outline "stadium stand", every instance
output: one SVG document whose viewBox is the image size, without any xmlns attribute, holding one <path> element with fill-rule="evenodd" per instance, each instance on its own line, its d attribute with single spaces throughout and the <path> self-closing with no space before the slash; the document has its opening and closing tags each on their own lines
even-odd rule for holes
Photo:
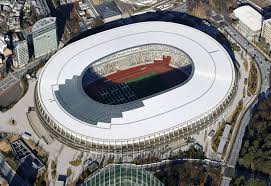
<svg viewBox="0 0 271 186">
<path fill-rule="evenodd" d="M 183 52 L 182 51 L 171 46 L 164 45 L 160 44 L 149 44 L 145 45 L 132 48 L 107 56 L 99 60 L 92 64 L 89 68 L 90 69 L 85 72 L 83 80 L 83 85 L 86 86 L 98 80 L 99 79 L 109 75 L 115 73 L 120 70 L 125 70 L 137 66 L 145 64 L 154 63 L 155 60 L 159 60 L 163 59 L 163 56 L 171 56 L 170 66 L 180 69 L 188 69 L 182 67 L 191 66 L 192 62 L 188 55 Z"/>
</svg>

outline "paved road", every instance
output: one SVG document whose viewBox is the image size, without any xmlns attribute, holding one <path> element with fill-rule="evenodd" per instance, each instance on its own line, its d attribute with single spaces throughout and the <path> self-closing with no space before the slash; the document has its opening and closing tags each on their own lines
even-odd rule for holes
<svg viewBox="0 0 271 186">
<path fill-rule="evenodd" d="M 19 81 L 20 81 L 20 79 L 25 73 L 26 75 L 27 70 L 31 69 L 37 65 L 38 65 L 41 60 L 40 59 L 36 59 L 36 60 L 26 65 L 28 66 L 25 67 L 20 69 L 15 71 L 16 72 L 11 73 L 5 78 L 1 81 L 0 82 L 0 94 L 6 90 L 6 89 Z"/>
<path fill-rule="evenodd" d="M 262 82 L 261 88 L 260 92 L 265 92 L 269 87 L 269 76 L 271 65 L 270 61 L 264 57 L 264 55 L 260 53 L 257 49 L 253 47 L 249 41 L 238 32 L 235 28 L 230 25 L 226 23 L 224 27 L 224 29 L 238 44 L 252 56 L 255 58 L 255 62 L 256 62 L 260 70 Z M 238 132 L 235 138 L 228 160 L 227 164 L 227 168 L 225 169 L 224 176 L 221 183 L 221 186 L 229 186 L 230 181 L 231 179 L 230 178 L 234 176 L 234 169 L 236 165 L 241 147 L 244 134 L 247 126 L 250 120 L 253 106 L 254 105 L 253 103 L 248 109 L 244 115 L 240 123 Z"/>
<path fill-rule="evenodd" d="M 9 87 L 10 87 L 14 84 L 18 82 L 23 75 L 25 75 L 28 70 L 33 68 L 38 65 L 38 64 L 44 60 L 51 58 L 49 57 L 55 53 L 53 52 L 46 55 L 36 59 L 29 63 L 24 67 L 19 69 L 14 72 L 9 74 L 7 77 L 0 81 L 0 95 Z"/>
<path fill-rule="evenodd" d="M 265 92 L 269 87 L 269 75 L 271 66 L 271 62 L 267 59 L 264 56 L 264 55 L 251 45 L 251 43 L 244 37 L 233 27 L 228 24 L 226 24 L 226 26 L 224 28 L 227 33 L 244 49 L 247 50 L 247 51 L 250 55 L 255 57 L 255 60 L 260 70 L 262 79 L 262 83 L 261 92 Z"/>
</svg>

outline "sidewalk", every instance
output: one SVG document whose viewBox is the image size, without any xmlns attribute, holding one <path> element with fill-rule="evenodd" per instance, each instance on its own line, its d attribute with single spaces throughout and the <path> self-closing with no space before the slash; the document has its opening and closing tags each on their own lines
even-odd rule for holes
<svg viewBox="0 0 271 186">
<path fill-rule="evenodd" d="M 243 109 L 240 113 L 235 124 L 235 126 L 233 130 L 231 138 L 229 143 L 228 148 L 224 157 L 225 158 L 223 159 L 227 161 L 230 155 L 232 148 L 233 145 L 235 141 L 237 133 L 239 132 L 240 122 L 246 112 L 254 102 L 256 99 L 260 91 L 261 85 L 261 80 L 260 71 L 257 64 L 255 62 L 258 74 L 258 80 L 256 94 L 252 96 L 254 97 L 249 97 L 244 101 L 244 105 Z"/>
</svg>

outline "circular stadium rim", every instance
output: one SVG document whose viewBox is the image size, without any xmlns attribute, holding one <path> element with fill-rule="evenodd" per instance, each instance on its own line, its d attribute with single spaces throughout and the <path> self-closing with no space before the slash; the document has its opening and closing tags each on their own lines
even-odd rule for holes
<svg viewBox="0 0 271 186">
<path fill-rule="evenodd" d="M 228 53 L 216 40 L 204 33 L 191 27 L 180 24 L 156 21 L 154 22 L 142 22 L 124 26 L 105 31 L 82 39 L 67 46 L 56 53 L 48 62 L 40 75 L 37 87 L 37 96 L 43 111 L 53 121 L 66 131 L 72 132 L 84 138 L 88 138 L 100 140 L 121 140 L 142 138 L 166 132 L 176 127 L 185 127 L 190 123 L 213 113 L 232 93 L 233 88 L 235 84 L 235 71 L 233 63 Z M 136 109 L 127 111 L 123 113 L 121 118 L 112 118 L 111 123 L 105 123 L 99 122 L 96 126 L 85 122 L 70 114 L 74 111 L 82 110 L 82 115 L 91 114 L 91 104 L 95 104 L 101 107 L 110 107 L 117 110 L 118 105 L 106 105 L 96 102 L 83 93 L 82 85 L 78 82 L 74 87 L 73 95 L 64 95 L 63 98 L 71 96 L 76 100 L 70 104 L 60 105 L 54 92 L 68 80 L 81 75 L 85 68 L 98 59 L 113 53 L 129 48 L 150 43 L 159 43 L 172 46 L 178 48 L 186 53 L 193 60 L 194 68 L 194 76 L 184 85 L 172 90 L 147 99 L 143 101 L 144 106 Z"/>
</svg>

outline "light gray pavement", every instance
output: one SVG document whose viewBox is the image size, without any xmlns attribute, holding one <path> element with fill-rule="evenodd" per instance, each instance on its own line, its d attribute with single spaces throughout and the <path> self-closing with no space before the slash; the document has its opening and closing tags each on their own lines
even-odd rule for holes
<svg viewBox="0 0 271 186">
<path fill-rule="evenodd" d="M 40 121 L 36 112 L 37 111 L 31 111 L 27 113 L 26 114 L 28 118 L 29 123 L 39 138 L 42 138 L 47 144 L 51 144 L 53 142 L 53 138 L 49 135 L 48 131 L 45 129 Z"/>
<path fill-rule="evenodd" d="M 38 138 L 29 124 L 26 115 L 26 113 L 28 106 L 34 106 L 34 92 L 36 81 L 31 81 L 29 84 L 29 88 L 27 92 L 24 97 L 21 98 L 12 108 L 5 112 L 4 113 L 0 112 L 0 130 L 4 132 L 15 133 L 20 134 L 24 132 L 28 132 L 32 134 L 32 135 L 35 139 L 39 139 Z M 9 125 L 9 121 L 12 117 L 15 120 L 17 124 L 15 126 Z"/>
<path fill-rule="evenodd" d="M 240 87 L 240 91 L 239 89 L 238 92 L 239 96 L 237 97 L 236 101 L 243 100 L 243 105 L 244 105 L 246 109 L 246 107 L 250 102 L 253 97 L 254 96 L 248 97 L 250 96 L 247 96 L 247 85 L 245 85 L 244 80 L 246 78 L 248 78 L 250 69 L 251 67 L 251 62 L 249 62 L 248 69 L 246 73 L 243 63 L 244 61 L 241 57 L 240 53 L 235 52 L 235 55 L 236 59 L 240 65 L 240 72 L 242 75 L 241 74 L 240 84 L 242 84 L 242 85 L 238 87 Z M 239 124 L 238 125 L 238 120 L 236 123 L 237 126 L 234 129 L 232 133 L 232 137 L 237 132 Z M 224 158 L 227 161 L 229 153 L 228 151 L 227 151 Z M 227 148 L 231 148 L 231 143 L 235 140 L 232 138 L 231 137 L 229 147 Z M 243 96 L 243 90 L 245 90 L 245 94 L 246 96 L 244 99 Z M 250 61 L 251 60 L 245 59 L 246 61 Z M 242 113 L 239 114 L 239 115 L 240 116 Z M 260 81 L 259 82 L 260 84 Z M 244 88 L 246 89 L 243 89 Z"/>
<path fill-rule="evenodd" d="M 29 106 L 34 107 L 34 94 L 35 86 L 38 80 L 33 79 L 29 81 L 29 88 L 26 94 L 10 109 L 4 113 L 0 112 L 0 131 L 11 133 L 21 134 L 27 132 L 31 134 L 31 140 L 35 141 L 35 142 L 39 141 L 39 145 L 49 154 L 49 159 L 54 159 L 60 163 L 57 169 L 57 175 L 62 174 L 66 174 L 66 170 L 72 166 L 68 163 L 73 159 L 74 155 L 77 151 L 66 146 L 55 140 L 50 144 L 46 144 L 44 140 L 40 139 L 29 123 L 26 113 Z M 80 166 L 78 167 L 72 167 L 72 170 L 75 175 L 78 175 L 81 171 Z M 13 126 L 9 124 L 9 121 L 12 117 L 16 121 L 16 125 Z M 38 77 L 40 71 L 37 74 Z M 38 126 L 41 127 L 43 126 Z"/>
</svg>

